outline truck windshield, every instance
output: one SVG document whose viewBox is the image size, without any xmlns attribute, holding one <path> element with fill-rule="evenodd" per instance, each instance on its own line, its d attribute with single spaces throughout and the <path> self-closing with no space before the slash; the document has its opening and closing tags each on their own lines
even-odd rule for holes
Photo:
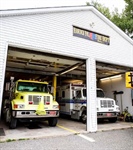
<svg viewBox="0 0 133 150">
<path fill-rule="evenodd" d="M 18 82 L 17 89 L 19 91 L 34 92 L 43 92 L 47 93 L 48 91 L 48 85 L 46 84 L 37 83 L 31 82 Z"/>
<path fill-rule="evenodd" d="M 97 97 L 105 97 L 104 94 L 105 93 L 101 90 L 97 90 Z"/>
<path fill-rule="evenodd" d="M 97 97 L 105 97 L 104 92 L 101 90 L 97 90 Z M 83 96 L 86 97 L 86 89 L 83 89 Z"/>
</svg>

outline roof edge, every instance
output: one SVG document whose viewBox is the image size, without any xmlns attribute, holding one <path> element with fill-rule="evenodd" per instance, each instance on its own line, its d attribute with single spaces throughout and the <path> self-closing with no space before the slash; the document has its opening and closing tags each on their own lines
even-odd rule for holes
<svg viewBox="0 0 133 150">
<path fill-rule="evenodd" d="M 34 8 L 18 9 L 1 10 L 0 11 L 0 16 L 2 17 L 20 15 L 36 14 L 39 13 L 48 13 L 61 12 L 76 11 L 89 10 L 94 6 L 89 6 L 86 5 L 82 6 L 71 6 L 55 7 L 50 7 Z"/>
</svg>

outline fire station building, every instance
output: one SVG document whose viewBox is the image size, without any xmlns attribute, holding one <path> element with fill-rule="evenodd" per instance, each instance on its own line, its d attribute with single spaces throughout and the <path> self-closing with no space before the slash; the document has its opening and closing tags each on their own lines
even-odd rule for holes
<svg viewBox="0 0 133 150">
<path fill-rule="evenodd" d="M 96 88 L 101 87 L 105 92 L 106 96 L 115 99 L 122 110 L 127 107 L 130 113 L 133 114 L 133 105 L 132 88 L 125 88 L 125 72 L 133 71 L 133 40 L 95 8 L 92 6 L 78 6 L 74 7 L 65 7 L 43 8 L 11 10 L 4 10 L 0 11 L 0 112 L 2 109 L 2 100 L 6 82 L 9 82 L 11 75 L 16 79 L 28 79 L 32 78 L 39 79 L 44 79 L 50 82 L 50 77 L 57 74 L 57 85 L 66 80 L 81 80 L 87 85 L 87 131 L 93 132 L 97 131 L 97 120 L 96 97 Z M 123 92 L 120 94 L 114 94 L 120 91 Z M 116 75 L 121 75 L 115 79 Z M 108 80 L 100 80 L 104 78 Z"/>
</svg>

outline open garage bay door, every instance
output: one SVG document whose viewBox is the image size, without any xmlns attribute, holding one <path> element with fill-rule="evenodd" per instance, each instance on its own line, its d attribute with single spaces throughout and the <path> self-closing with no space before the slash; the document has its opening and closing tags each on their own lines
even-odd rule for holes
<svg viewBox="0 0 133 150">
<path fill-rule="evenodd" d="M 47 80 L 51 80 L 50 76 L 56 75 L 60 78 L 69 82 L 69 79 L 78 80 L 83 80 L 84 84 L 86 81 L 86 65 L 85 67 L 86 60 L 82 60 L 82 59 L 65 56 L 52 54 L 29 50 L 12 47 L 9 47 L 7 58 L 6 75 L 5 79 L 8 80 L 10 79 L 10 76 L 14 76 L 17 79 L 33 79 L 40 80 L 38 79 Z M 101 62 L 97 62 L 96 65 L 97 80 L 103 78 L 121 74 L 124 74 L 125 72 L 133 70 L 133 68 L 122 66 L 111 64 Z"/>
<path fill-rule="evenodd" d="M 133 68 L 127 66 L 123 66 L 112 64 L 101 62 L 97 62 L 96 64 L 97 78 L 98 79 L 106 78 L 109 77 L 118 75 L 123 74 L 125 74 L 125 72 L 132 71 L 133 69 Z"/>
<path fill-rule="evenodd" d="M 65 82 L 66 83 L 72 83 L 80 81 L 85 84 L 86 84 L 86 61 L 85 59 L 80 59 L 78 58 L 65 56 L 61 55 L 53 54 L 42 52 L 24 49 L 14 47 L 10 47 L 8 48 L 7 59 L 5 81 L 6 82 L 10 81 L 10 77 L 12 76 L 16 79 L 14 80 L 23 79 L 27 80 L 31 79 L 45 81 L 49 81 L 47 82 L 52 83 L 53 77 L 55 74 L 57 77 L 57 85 L 61 85 Z M 120 74 L 124 74 L 125 72 L 130 70 L 133 69 L 133 68 L 121 66 L 105 63 L 100 62 L 96 62 L 96 75 L 97 81 L 102 78 L 107 77 L 109 77 Z M 87 72 L 88 76 L 90 72 Z"/>
<path fill-rule="evenodd" d="M 17 79 L 33 79 L 33 78 L 37 80 L 41 79 L 44 80 L 51 76 L 55 75 L 64 77 L 65 78 L 78 78 L 86 80 L 85 79 L 85 61 L 81 60 L 82 59 L 73 58 L 65 56 L 51 54 L 47 53 L 43 53 L 35 51 L 20 49 L 12 47 L 9 47 L 7 58 L 6 77 L 6 79 L 9 79 L 10 76 L 14 76 Z M 21 71 L 21 75 L 20 73 Z"/>
</svg>

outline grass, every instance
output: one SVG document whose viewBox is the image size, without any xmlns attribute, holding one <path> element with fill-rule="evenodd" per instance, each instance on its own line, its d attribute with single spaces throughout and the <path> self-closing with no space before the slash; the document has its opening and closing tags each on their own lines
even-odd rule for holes
<svg viewBox="0 0 133 150">
<path fill-rule="evenodd" d="M 6 142 L 8 142 L 17 141 L 15 139 L 7 139 Z"/>
<path fill-rule="evenodd" d="M 4 141 L 0 141 L 0 143 L 11 142 L 17 141 L 30 140 L 29 138 L 22 138 L 20 139 L 8 139 Z"/>
</svg>

